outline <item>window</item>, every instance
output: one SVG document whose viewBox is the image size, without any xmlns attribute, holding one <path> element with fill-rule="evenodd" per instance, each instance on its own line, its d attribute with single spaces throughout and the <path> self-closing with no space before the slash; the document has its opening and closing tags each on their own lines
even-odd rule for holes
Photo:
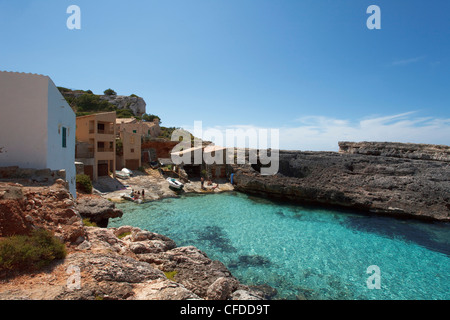
<svg viewBox="0 0 450 320">
<path fill-rule="evenodd" d="M 133 153 L 134 153 L 134 148 L 131 148 L 130 152 Z"/>
<path fill-rule="evenodd" d="M 137 133 L 137 130 L 133 130 L 133 133 Z"/>
<path fill-rule="evenodd" d="M 66 127 L 62 127 L 62 147 L 65 148 L 67 147 L 67 129 Z"/>
</svg>

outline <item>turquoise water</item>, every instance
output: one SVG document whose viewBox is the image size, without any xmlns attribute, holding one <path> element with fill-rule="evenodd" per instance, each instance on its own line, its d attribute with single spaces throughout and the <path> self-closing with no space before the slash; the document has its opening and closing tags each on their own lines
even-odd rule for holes
<svg viewBox="0 0 450 320">
<path fill-rule="evenodd" d="M 275 299 L 295 299 L 299 297 L 310 299 L 450 299 L 450 224 L 430 223 L 306 207 L 271 201 L 234 192 L 211 195 L 192 195 L 174 199 L 167 199 L 140 205 L 130 203 L 117 205 L 125 212 L 122 218 L 110 220 L 110 227 L 132 225 L 168 236 L 180 246 L 194 245 L 206 253 L 210 258 L 222 261 L 241 282 L 248 285 L 267 284 L 278 290 Z M 373 264 L 380 268 L 380 289 L 367 289 L 367 268 Z"/>
</svg>

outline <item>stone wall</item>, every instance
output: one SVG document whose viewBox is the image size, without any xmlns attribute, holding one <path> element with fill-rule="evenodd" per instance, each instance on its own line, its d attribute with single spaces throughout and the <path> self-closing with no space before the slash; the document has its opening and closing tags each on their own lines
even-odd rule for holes
<svg viewBox="0 0 450 320">
<path fill-rule="evenodd" d="M 356 154 L 402 158 L 410 159 L 431 160 L 443 161 L 450 162 L 450 147 L 443 145 L 418 144 L 406 143 L 376 142 L 339 142 L 339 153 Z"/>
<path fill-rule="evenodd" d="M 8 167 L 0 167 L 0 180 L 24 180 L 33 183 L 32 182 L 53 184 L 59 179 L 66 181 L 66 174 L 65 170 L 36 169 L 21 168 L 17 166 L 12 166 Z"/>
</svg>

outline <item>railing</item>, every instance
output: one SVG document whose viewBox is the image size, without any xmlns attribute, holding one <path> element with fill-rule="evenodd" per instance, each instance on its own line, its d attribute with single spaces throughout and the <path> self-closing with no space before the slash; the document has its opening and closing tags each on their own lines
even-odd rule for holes
<svg viewBox="0 0 450 320">
<path fill-rule="evenodd" d="M 101 130 L 99 128 L 97 133 L 100 134 L 108 134 L 113 135 L 114 133 L 114 131 L 113 130 L 109 130 L 105 129 L 107 130 Z"/>
<path fill-rule="evenodd" d="M 97 152 L 114 152 L 113 148 L 97 148 Z"/>
<path fill-rule="evenodd" d="M 97 133 L 100 134 L 108 134 L 113 135 L 114 133 L 114 131 L 110 129 L 97 129 Z M 89 129 L 89 134 L 93 134 L 96 133 L 95 129 Z"/>
</svg>

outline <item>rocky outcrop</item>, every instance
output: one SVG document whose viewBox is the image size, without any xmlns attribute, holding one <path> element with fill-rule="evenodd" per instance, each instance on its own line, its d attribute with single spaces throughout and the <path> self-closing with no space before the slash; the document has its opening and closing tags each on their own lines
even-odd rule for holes
<svg viewBox="0 0 450 320">
<path fill-rule="evenodd" d="M 330 152 L 314 152 L 280 151 L 279 173 L 274 176 L 263 176 L 259 174 L 257 166 L 251 167 L 247 165 L 239 166 L 234 166 L 235 174 L 234 178 L 236 190 L 248 193 L 291 200 L 304 203 L 335 206 L 398 216 L 408 216 L 445 221 L 450 221 L 450 166 L 449 162 L 410 159 L 380 156 L 374 156 L 358 154 L 342 154 Z"/>
<path fill-rule="evenodd" d="M 135 116 L 142 116 L 146 111 L 146 104 L 143 98 L 135 96 L 110 95 L 99 95 L 100 99 L 105 100 L 117 107 L 119 109 L 128 109 L 132 111 Z"/>
<path fill-rule="evenodd" d="M 173 300 L 196 299 L 218 300 L 233 299 L 262 299 L 258 292 L 240 284 L 220 262 L 211 260 L 202 252 L 194 247 L 177 247 L 171 239 L 161 235 L 129 226 L 106 229 L 102 228 L 86 227 L 86 239 L 69 253 L 65 260 L 56 262 L 47 270 L 31 276 L 21 276 L 8 280 L 0 286 L 0 299 L 93 300 L 98 299 L 121 300 Z"/>
<path fill-rule="evenodd" d="M 403 158 L 409 159 L 432 160 L 443 161 L 450 162 L 450 147 L 443 145 L 418 144 L 406 143 L 376 142 L 339 142 L 339 153 L 360 154 L 377 156 Z"/>
<path fill-rule="evenodd" d="M 88 218 L 92 222 L 96 223 L 100 227 L 107 227 L 110 218 L 115 218 L 122 217 L 123 213 L 121 210 L 115 208 L 115 204 L 99 196 L 85 196 L 83 197 L 78 197 L 76 204 L 76 210 L 78 211 L 82 218 Z"/>
<path fill-rule="evenodd" d="M 65 259 L 55 261 L 43 270 L 30 273 L 20 273 L 14 270 L 0 273 L 0 300 L 17 299 L 57 300 L 64 299 L 90 300 L 99 299 L 128 299 L 132 300 L 153 299 L 162 300 L 204 299 L 211 300 L 240 299 L 262 299 L 259 292 L 242 285 L 238 281 L 221 262 L 209 259 L 205 253 L 194 247 L 177 247 L 174 241 L 163 235 L 129 226 L 110 228 L 87 227 L 83 225 L 81 212 L 92 219 L 119 214 L 110 201 L 93 196 L 80 197 L 76 203 L 64 185 L 64 180 L 58 180 L 55 184 L 48 186 L 27 186 L 10 182 L 0 182 L 0 238 L 16 235 L 25 235 L 37 228 L 43 228 L 50 231 L 66 244 L 67 254 Z"/>
<path fill-rule="evenodd" d="M 0 182 L 0 237 L 28 234 L 34 229 L 39 228 L 43 228 L 51 231 L 64 242 L 68 244 L 84 242 L 84 229 L 80 215 L 75 209 L 72 196 L 66 188 L 64 180 L 58 180 L 55 184 L 50 186 L 32 187 L 26 186 L 16 183 L 10 183 Z"/>
</svg>

